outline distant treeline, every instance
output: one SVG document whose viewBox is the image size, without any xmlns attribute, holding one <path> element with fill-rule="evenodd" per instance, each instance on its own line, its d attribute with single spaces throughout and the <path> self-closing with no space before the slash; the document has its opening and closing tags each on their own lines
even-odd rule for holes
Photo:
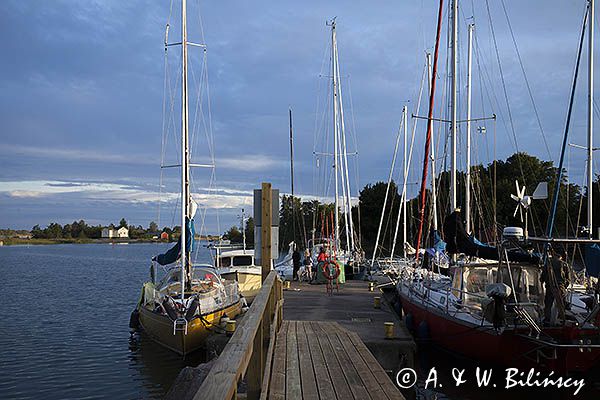
<svg viewBox="0 0 600 400">
<path fill-rule="evenodd" d="M 121 227 L 127 227 L 129 231 L 129 238 L 134 239 L 150 239 L 161 234 L 161 232 L 166 232 L 170 239 L 173 234 L 178 236 L 180 232 L 180 227 L 171 228 L 165 227 L 160 231 L 158 226 L 154 221 L 149 224 L 148 228 L 145 228 L 140 225 L 136 226 L 128 224 L 124 217 L 118 224 L 109 224 L 108 226 L 96 225 L 88 225 L 84 220 L 76 221 L 70 224 L 61 225 L 55 222 L 42 229 L 39 225 L 35 225 L 31 231 L 31 237 L 37 239 L 96 239 L 101 238 L 103 228 L 117 229 Z"/>
</svg>

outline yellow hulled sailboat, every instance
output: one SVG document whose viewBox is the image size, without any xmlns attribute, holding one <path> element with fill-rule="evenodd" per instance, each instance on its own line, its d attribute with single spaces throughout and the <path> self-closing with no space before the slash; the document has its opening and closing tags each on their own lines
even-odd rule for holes
<svg viewBox="0 0 600 400">
<path fill-rule="evenodd" d="M 165 38 L 165 51 L 171 46 L 181 46 L 181 92 L 182 96 L 181 109 L 181 152 L 177 165 L 161 165 L 161 168 L 180 167 L 181 175 L 181 203 L 178 207 L 181 211 L 181 235 L 176 245 L 165 253 L 152 258 L 151 280 L 143 285 L 141 296 L 130 322 L 131 328 L 142 328 L 155 342 L 180 354 L 185 355 L 203 346 L 209 334 L 216 329 L 223 317 L 235 318 L 241 311 L 241 302 L 237 282 L 222 280 L 216 269 L 209 265 L 193 265 L 191 258 L 194 239 L 194 217 L 197 206 L 190 196 L 190 166 L 214 168 L 214 161 L 207 165 L 191 164 L 190 159 L 189 142 L 188 65 L 188 45 L 198 46 L 206 50 L 206 46 L 187 42 L 187 11 L 186 0 L 182 0 L 181 17 L 181 41 L 177 43 L 168 43 L 168 23 Z M 160 265 L 166 274 L 156 283 L 155 277 Z M 211 143 L 208 150 L 213 151 Z"/>
<path fill-rule="evenodd" d="M 217 328 L 222 317 L 235 318 L 241 311 L 241 303 L 236 282 L 221 279 L 212 266 L 193 266 L 189 284 L 181 297 L 180 267 L 175 267 L 168 271 L 159 283 L 148 282 L 144 284 L 142 294 L 136 310 L 139 314 L 139 323 L 148 336 L 163 346 L 183 355 L 187 354 L 203 346 L 209 334 Z"/>
</svg>

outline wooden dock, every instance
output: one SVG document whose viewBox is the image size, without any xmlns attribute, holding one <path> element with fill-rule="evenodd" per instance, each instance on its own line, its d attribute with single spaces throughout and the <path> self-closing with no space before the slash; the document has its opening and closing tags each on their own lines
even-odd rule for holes
<svg viewBox="0 0 600 400">
<path fill-rule="evenodd" d="M 270 379 L 268 398 L 273 400 L 288 399 L 312 399 L 333 400 L 362 399 L 400 400 L 404 398 L 378 362 L 365 345 L 357 334 L 342 327 L 337 322 L 309 321 L 284 321 L 277 336 Z"/>
<path fill-rule="evenodd" d="M 374 308 L 374 297 L 386 298 L 380 290 L 369 291 L 369 282 L 358 280 L 350 280 L 340 287 L 339 292 L 334 292 L 333 296 L 327 296 L 324 285 L 313 285 L 306 283 L 292 282 L 290 290 L 284 290 L 284 300 L 283 309 L 284 319 L 291 320 L 322 321 L 336 322 L 344 328 L 357 334 L 389 376 L 394 377 L 399 370 L 405 367 L 414 367 L 415 362 L 416 346 L 412 336 L 398 316 L 385 301 L 381 301 L 381 308 Z M 384 322 L 394 322 L 393 339 L 385 338 L 384 329 Z"/>
<path fill-rule="evenodd" d="M 310 399 L 323 400 L 346 399 L 405 399 L 392 379 L 404 353 L 411 350 L 415 343 L 405 338 L 407 334 L 401 325 L 393 338 L 384 339 L 382 321 L 391 319 L 392 315 L 389 309 L 373 309 L 372 297 L 378 292 L 369 292 L 367 282 L 348 283 L 331 297 L 326 294 L 324 285 L 293 283 L 291 289 L 283 292 L 283 284 L 273 270 L 264 283 L 259 294 L 203 381 L 185 390 L 173 390 L 167 398 L 203 400 L 256 399 Z"/>
<path fill-rule="evenodd" d="M 382 295 L 379 291 L 373 292 L 366 281 L 349 281 L 331 295 L 326 294 L 325 285 L 311 285 L 307 283 L 292 283 L 291 288 L 284 293 L 282 281 L 272 266 L 271 235 L 273 210 L 271 184 L 263 182 L 260 197 L 260 203 L 253 206 L 260 207 L 261 231 L 262 287 L 249 309 L 241 319 L 235 331 L 211 367 L 204 365 L 204 372 L 210 368 L 208 374 L 200 373 L 201 367 L 184 370 L 165 398 L 178 400 L 285 399 L 333 400 L 338 399 L 405 399 L 391 379 L 399 368 L 414 365 L 415 344 L 403 324 L 387 304 L 374 309 L 374 297 Z M 395 334 L 384 335 L 384 322 L 396 324 Z"/>
</svg>

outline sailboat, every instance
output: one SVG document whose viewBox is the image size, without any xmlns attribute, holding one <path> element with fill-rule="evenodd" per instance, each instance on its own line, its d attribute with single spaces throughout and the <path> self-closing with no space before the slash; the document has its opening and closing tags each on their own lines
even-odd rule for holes
<svg viewBox="0 0 600 400">
<path fill-rule="evenodd" d="M 131 328 L 141 328 L 153 341 L 183 356 L 197 349 L 203 347 L 208 336 L 220 323 L 222 317 L 235 318 L 241 311 L 241 303 L 237 282 L 223 280 L 212 265 L 194 265 L 191 258 L 194 241 L 194 218 L 197 206 L 191 197 L 190 180 L 190 170 L 188 84 L 188 45 L 192 44 L 187 40 L 187 7 L 186 0 L 182 0 L 182 36 L 180 45 L 182 50 L 181 165 L 181 234 L 178 242 L 168 251 L 152 258 L 151 279 L 142 286 L 141 296 L 131 318 Z M 165 271 L 164 276 L 157 282 L 155 277 L 160 265 Z M 165 48 L 171 45 L 165 41 Z"/>
<path fill-rule="evenodd" d="M 319 264 L 317 258 L 321 248 L 325 250 L 331 260 L 335 260 L 340 270 L 339 281 L 344 281 L 346 276 L 358 278 L 364 273 L 364 256 L 355 231 L 352 212 L 350 185 L 348 166 L 348 155 L 342 95 L 340 68 L 338 54 L 336 26 L 336 18 L 326 23 L 331 27 L 331 102 L 333 114 L 333 152 L 326 148 L 324 152 L 314 152 L 319 166 L 320 157 L 333 157 L 332 165 L 334 178 L 334 207 L 333 216 L 328 234 L 313 238 L 309 241 L 308 246 L 314 259 L 314 266 Z M 341 229 L 340 212 L 343 216 L 344 224 L 345 246 L 342 246 L 340 233 Z M 323 272 L 318 265 L 317 271 L 317 280 L 324 281 Z M 329 217 L 323 216 L 323 227 L 329 223 Z"/>
<path fill-rule="evenodd" d="M 542 286 L 541 275 L 544 268 L 549 268 L 549 255 L 526 251 L 527 234 L 521 227 L 506 227 L 496 248 L 474 242 L 462 222 L 459 210 L 455 210 L 444 222 L 446 238 L 452 236 L 454 249 L 450 253 L 461 253 L 480 258 L 473 261 L 458 260 L 453 263 L 449 277 L 418 265 L 405 269 L 396 287 L 408 326 L 421 338 L 430 340 L 449 350 L 479 360 L 502 365 L 539 368 L 565 373 L 579 371 L 587 371 L 597 365 L 600 360 L 600 310 L 596 293 L 572 294 L 564 301 L 567 305 L 562 323 L 545 320 L 545 296 L 550 286 Z M 453 79 L 456 79 L 456 61 L 458 1 L 453 0 L 451 12 L 453 29 Z M 456 152 L 453 150 L 452 206 L 456 206 Z M 453 149 L 456 143 L 456 83 L 453 82 Z M 593 37 L 593 0 L 589 0 L 587 15 L 590 27 L 590 44 Z M 528 203 L 517 184 L 517 207 Z M 547 236 L 542 242 L 551 241 L 553 213 L 551 214 Z M 441 23 L 442 9 L 440 4 L 436 53 L 439 45 L 439 27 Z M 556 186 L 558 192 L 562 159 Z M 429 120 L 433 101 L 431 93 Z M 423 181 L 424 185 L 427 170 L 425 166 Z M 558 193 L 554 194 L 555 205 Z"/>
</svg>

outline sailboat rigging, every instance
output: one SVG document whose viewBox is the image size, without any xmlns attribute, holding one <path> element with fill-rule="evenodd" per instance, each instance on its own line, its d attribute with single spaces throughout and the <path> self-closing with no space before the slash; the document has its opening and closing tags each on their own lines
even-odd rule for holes
<svg viewBox="0 0 600 400">
<path fill-rule="evenodd" d="M 444 221 L 444 232 L 448 253 L 455 256 L 448 275 L 434 272 L 426 262 L 407 267 L 402 271 L 396 287 L 407 320 L 421 338 L 430 339 L 448 349 L 480 360 L 514 366 L 530 366 L 562 372 L 587 371 L 600 361 L 600 307 L 597 289 L 572 286 L 564 270 L 567 266 L 556 249 L 549 256 L 548 251 L 550 242 L 568 243 L 571 239 L 552 239 L 552 230 L 561 180 L 562 166 L 577 74 L 574 81 L 552 209 L 548 223 L 547 238 L 529 238 L 521 227 L 505 227 L 500 241 L 493 246 L 481 244 L 471 234 L 472 224 L 464 225 L 456 200 L 456 131 L 458 120 L 456 113 L 456 60 L 458 1 L 452 0 L 450 14 L 452 20 L 452 115 L 451 119 L 452 147 L 452 170 L 450 182 L 450 205 L 452 213 Z M 529 197 L 517 184 L 517 211 L 531 203 L 531 198 L 544 198 L 544 183 Z M 430 127 L 428 127 L 421 191 L 420 225 L 423 225 L 427 163 Z M 586 19 L 591 30 L 593 18 L 593 0 L 588 0 L 587 14 L 583 24 L 577 63 L 579 65 Z M 469 57 L 467 123 L 475 120 L 470 118 L 470 70 L 473 27 L 469 25 Z M 531 241 L 541 241 L 545 250 L 543 255 L 534 251 Z M 430 98 L 429 126 L 432 120 L 433 92 Z M 422 228 L 420 227 L 416 246 L 420 246 Z M 562 315 L 560 324 L 552 315 L 556 313 Z M 439 38 L 440 17 L 438 18 L 437 50 Z M 439 0 L 441 17 L 443 0 Z M 591 72 L 587 83 L 594 79 Z M 432 90 L 436 81 L 432 77 Z M 592 126 L 588 118 L 588 130 Z M 466 166 L 470 169 L 470 158 Z"/>
<path fill-rule="evenodd" d="M 177 244 L 165 253 L 152 258 L 151 280 L 143 285 L 142 294 L 132 315 L 130 324 L 132 328 L 140 328 L 152 339 L 159 344 L 184 356 L 203 346 L 210 331 L 219 325 L 221 317 L 233 318 L 241 313 L 241 303 L 237 282 L 224 280 L 211 265 L 193 265 L 191 254 L 194 243 L 194 217 L 198 206 L 191 198 L 190 171 L 189 110 L 188 87 L 188 45 L 193 45 L 187 39 L 187 1 L 182 0 L 181 17 L 181 43 L 168 44 L 168 24 L 165 39 L 165 52 L 170 46 L 181 45 L 181 143 L 180 164 L 173 167 L 180 167 L 180 187 L 181 233 Z M 164 276 L 157 283 L 155 278 L 158 266 L 166 267 Z M 196 45 L 201 47 L 206 50 L 205 45 Z"/>
<path fill-rule="evenodd" d="M 330 231 L 329 224 L 321 224 L 325 233 L 329 230 L 327 237 L 314 237 L 308 244 L 317 265 L 316 258 L 321 248 L 326 249 L 332 258 L 340 262 L 342 270 L 347 269 L 349 276 L 359 277 L 364 270 L 362 249 L 356 235 L 352 213 L 352 208 L 349 167 L 349 156 L 357 153 L 349 153 L 347 149 L 347 137 L 344 113 L 341 78 L 337 36 L 337 23 L 335 18 L 325 24 L 331 29 L 330 70 L 330 84 L 332 124 L 331 131 L 333 138 L 332 150 L 327 140 L 325 151 L 313 151 L 317 161 L 317 167 L 320 167 L 320 158 L 332 159 L 331 170 L 326 170 L 325 180 L 331 172 L 333 180 L 334 204 Z M 327 216 L 322 216 L 324 222 L 329 222 Z M 339 279 L 345 279 L 343 272 Z"/>
</svg>

